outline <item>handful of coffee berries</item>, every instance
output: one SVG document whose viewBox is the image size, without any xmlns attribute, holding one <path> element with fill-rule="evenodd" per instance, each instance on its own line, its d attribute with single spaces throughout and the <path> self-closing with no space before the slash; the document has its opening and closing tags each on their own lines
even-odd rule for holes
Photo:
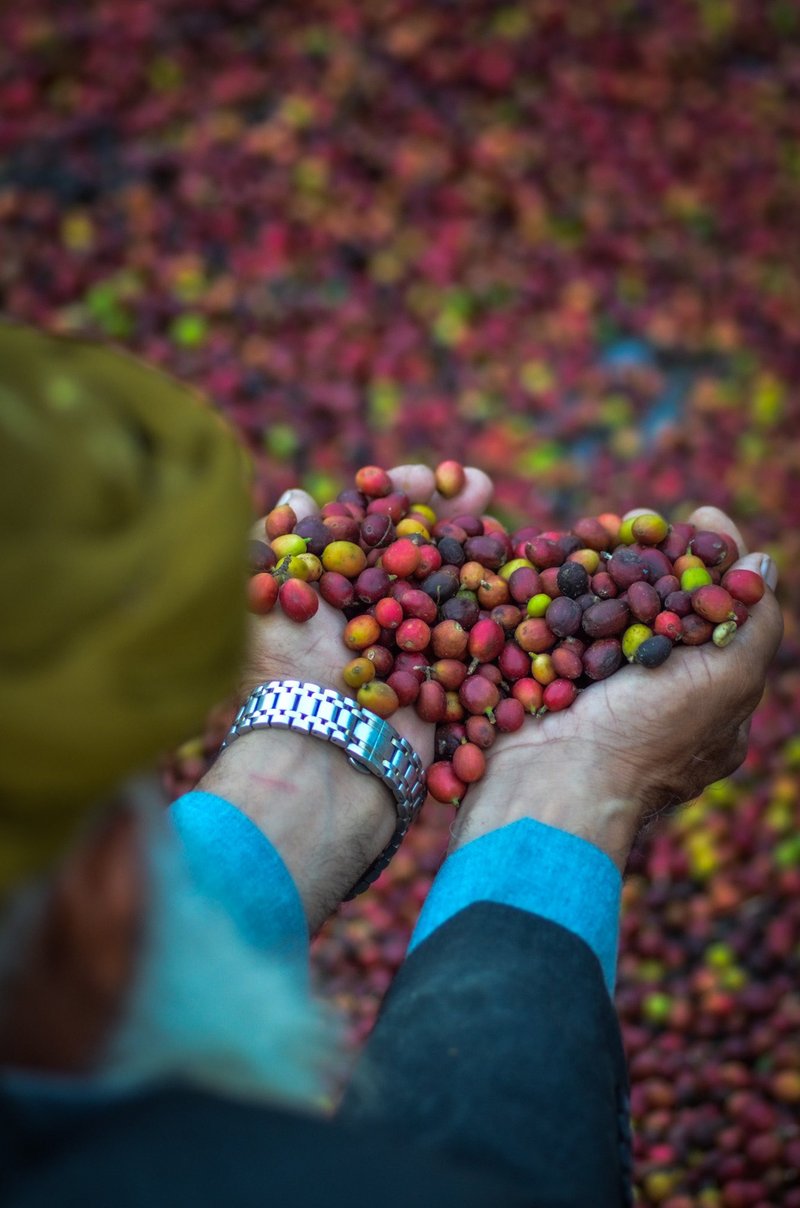
<svg viewBox="0 0 800 1208">
<path fill-rule="evenodd" d="M 676 644 L 728 646 L 765 589 L 761 577 L 750 570 L 730 569 L 739 554 L 731 537 L 646 513 L 624 521 L 612 513 L 578 519 L 569 531 L 544 531 L 527 525 L 511 533 L 493 516 L 462 515 L 440 520 L 427 504 L 412 504 L 381 467 L 365 466 L 356 473 L 354 486 L 323 506 L 318 515 L 299 520 L 289 505 L 276 506 L 265 519 L 265 541 L 251 542 L 250 610 L 264 616 L 277 604 L 292 621 L 309 622 L 318 611 L 320 597 L 344 614 L 342 682 L 355 693 L 359 704 L 386 719 L 405 705 L 435 727 L 435 760 L 427 770 L 428 790 L 435 799 L 459 805 L 468 787 L 485 773 L 486 753 L 500 733 L 515 732 L 529 719 L 568 708 L 583 690 L 617 672 L 627 662 L 654 669 L 666 662 Z M 455 498 L 465 486 L 465 471 L 459 463 L 446 460 L 435 469 L 436 487 L 443 498 Z"/>
</svg>

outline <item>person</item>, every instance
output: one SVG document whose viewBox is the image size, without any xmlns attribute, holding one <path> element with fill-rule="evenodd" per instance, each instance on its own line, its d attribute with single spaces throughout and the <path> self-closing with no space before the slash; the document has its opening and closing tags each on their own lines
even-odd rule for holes
<svg viewBox="0 0 800 1208">
<path fill-rule="evenodd" d="M 266 682 L 296 680 L 341 694 L 342 615 L 323 605 L 311 625 L 301 628 L 279 613 L 244 623 L 242 555 L 248 508 L 244 460 L 234 439 L 186 387 L 118 352 L 0 324 L 3 545 L 0 708 L 4 746 L 0 783 L 0 1202 L 10 1206 L 330 1204 L 575 1205 L 603 1208 L 632 1201 L 626 1067 L 612 1000 L 621 874 L 640 826 L 737 768 L 781 631 L 774 565 L 762 554 L 749 554 L 729 517 L 702 507 L 693 522 L 729 533 L 769 588 L 730 647 L 677 650 L 656 672 L 633 667 L 583 693 L 572 708 L 497 739 L 485 779 L 471 788 L 453 823 L 451 847 L 423 907 L 409 950 L 340 1103 L 332 1108 L 327 1088 L 340 1069 L 335 1023 L 308 993 L 308 940 L 391 842 L 397 815 L 385 783 L 351 765 L 337 746 L 287 729 L 252 729 L 227 745 L 196 790 L 164 811 L 152 763 L 194 728 L 234 682 L 242 702 Z M 429 469 L 407 465 L 391 471 L 394 483 L 442 514 L 485 510 L 492 483 L 475 469 L 456 500 L 438 499 Z M 432 754 L 431 728 L 403 709 L 390 722 L 425 764 Z M 314 513 L 313 500 L 296 490 L 287 497 L 298 517 Z"/>
</svg>

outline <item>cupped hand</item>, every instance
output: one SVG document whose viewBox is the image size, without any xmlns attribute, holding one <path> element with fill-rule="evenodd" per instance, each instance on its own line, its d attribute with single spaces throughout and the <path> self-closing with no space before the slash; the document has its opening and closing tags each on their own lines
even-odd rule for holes
<svg viewBox="0 0 800 1208">
<path fill-rule="evenodd" d="M 616 802 L 614 831 L 617 863 L 624 864 L 630 842 L 643 824 L 663 810 L 694 798 L 708 784 L 733 772 L 746 757 L 750 719 L 762 696 L 768 667 L 781 640 L 782 616 L 772 590 L 777 583 L 773 563 L 766 574 L 767 590 L 729 646 L 676 647 L 665 664 L 655 670 L 633 665 L 583 691 L 569 709 L 527 722 L 517 733 L 500 737 L 488 753 L 486 779 L 470 788 L 454 825 L 455 847 L 492 828 L 492 819 L 536 816 L 592 838 L 592 811 L 596 803 Z M 763 554 L 746 554 L 743 539 L 730 518 L 716 508 L 701 507 L 688 519 L 699 528 L 728 533 L 736 542 L 741 556 L 736 565 L 761 573 Z"/>
<path fill-rule="evenodd" d="M 256 685 L 266 680 L 293 678 L 329 687 L 351 697 L 356 695 L 343 681 L 341 671 L 352 655 L 342 641 L 345 616 L 320 598 L 319 610 L 309 623 L 298 624 L 285 617 L 278 606 L 267 617 L 251 617 L 247 653 L 241 683 L 241 698 L 246 698 Z M 389 471 L 395 489 L 406 493 L 412 503 L 429 503 L 439 518 L 464 514 L 481 514 L 487 509 L 493 490 L 491 480 L 479 469 L 467 467 L 464 490 L 453 498 L 445 499 L 436 492 L 433 471 L 423 465 L 404 465 Z M 433 749 L 433 727 L 419 719 L 413 709 L 409 707 L 397 711 L 390 720 L 395 729 L 408 740 L 426 765 L 431 761 Z M 284 494 L 280 502 L 290 504 L 299 520 L 319 511 L 310 495 L 298 488 Z M 256 536 L 264 540 L 263 522 L 258 523 Z"/>
</svg>

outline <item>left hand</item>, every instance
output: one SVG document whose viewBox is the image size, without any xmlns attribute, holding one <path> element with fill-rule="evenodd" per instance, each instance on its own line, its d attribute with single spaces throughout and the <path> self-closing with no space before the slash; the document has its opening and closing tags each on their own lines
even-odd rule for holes
<svg viewBox="0 0 800 1208">
<path fill-rule="evenodd" d="M 240 697 L 244 700 L 257 684 L 270 679 L 293 678 L 318 684 L 354 698 L 355 694 L 343 681 L 340 671 L 352 656 L 342 642 L 345 616 L 321 599 L 318 612 L 310 622 L 302 625 L 289 620 L 278 606 L 267 617 L 251 617 L 248 646 L 242 675 Z M 475 468 L 466 468 L 466 484 L 461 494 L 446 500 L 436 492 L 433 470 L 421 465 L 405 465 L 389 471 L 395 489 L 406 492 L 412 503 L 429 503 L 439 518 L 464 514 L 480 515 L 486 510 L 492 495 L 492 483 L 486 474 Z M 411 706 L 391 715 L 390 724 L 409 741 L 426 766 L 431 761 L 433 753 L 434 727 L 419 718 Z M 299 520 L 319 511 L 310 495 L 298 488 L 287 493 L 280 501 L 290 505 Z M 263 520 L 257 526 L 257 538 L 264 540 Z"/>
</svg>

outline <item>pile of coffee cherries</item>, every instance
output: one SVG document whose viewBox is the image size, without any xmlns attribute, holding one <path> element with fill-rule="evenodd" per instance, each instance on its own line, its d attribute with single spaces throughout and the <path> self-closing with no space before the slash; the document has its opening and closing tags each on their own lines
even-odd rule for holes
<svg viewBox="0 0 800 1208">
<path fill-rule="evenodd" d="M 290 620 L 307 623 L 318 611 L 320 598 L 344 614 L 343 645 L 351 656 L 342 667 L 342 684 L 354 692 L 359 704 L 385 719 L 406 705 L 435 727 L 435 760 L 427 770 L 428 790 L 435 799 L 459 805 L 468 786 L 484 776 L 487 752 L 499 734 L 518 731 L 527 720 L 569 708 L 583 689 L 616 673 L 628 662 L 655 669 L 667 660 L 676 644 L 727 646 L 764 590 L 762 578 L 751 570 L 731 569 L 739 554 L 731 537 L 646 513 L 624 520 L 612 513 L 579 519 L 568 532 L 544 531 L 528 525 L 511 533 L 493 516 L 460 515 L 440 520 L 429 505 L 412 503 L 381 467 L 365 466 L 355 474 L 355 483 L 313 516 L 299 520 L 289 505 L 276 506 L 265 518 L 265 541 L 251 541 L 250 610 L 264 616 L 277 604 Z M 436 489 L 445 500 L 456 497 L 465 487 L 465 471 L 459 463 L 445 460 L 435 470 Z"/>
</svg>

